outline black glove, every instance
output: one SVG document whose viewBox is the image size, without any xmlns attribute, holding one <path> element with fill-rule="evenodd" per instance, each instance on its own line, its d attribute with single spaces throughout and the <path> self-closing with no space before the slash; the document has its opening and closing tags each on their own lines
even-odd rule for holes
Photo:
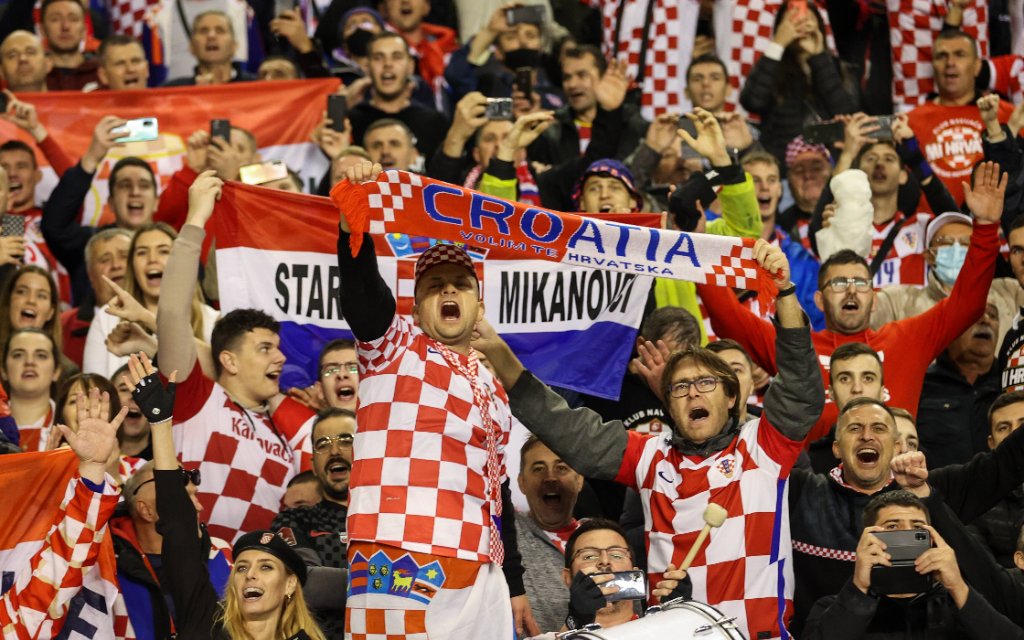
<svg viewBox="0 0 1024 640">
<path fill-rule="evenodd" d="M 600 588 L 589 575 L 579 571 L 574 577 L 569 588 L 570 597 L 569 608 L 569 615 L 565 622 L 570 629 L 578 629 L 595 621 L 597 611 L 607 605 L 605 597 Z"/>
<path fill-rule="evenodd" d="M 135 387 L 132 392 L 133 397 L 142 412 L 151 424 L 162 422 L 172 418 L 176 383 L 169 382 L 166 388 L 162 385 L 158 374 L 154 373 L 142 379 Z"/>
<path fill-rule="evenodd" d="M 692 600 L 692 582 L 688 572 L 683 580 L 678 581 L 676 587 L 666 596 L 661 599 L 662 604 L 663 603 L 682 598 L 686 600 Z"/>
</svg>

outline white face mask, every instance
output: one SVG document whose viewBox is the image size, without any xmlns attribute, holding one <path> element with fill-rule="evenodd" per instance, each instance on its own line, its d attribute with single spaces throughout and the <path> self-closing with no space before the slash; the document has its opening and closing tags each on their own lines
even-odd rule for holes
<svg viewBox="0 0 1024 640">
<path fill-rule="evenodd" d="M 956 241 L 953 245 L 943 246 L 937 248 L 935 255 L 935 263 L 934 267 L 936 275 L 942 283 L 948 286 L 954 284 L 965 261 L 967 253 L 967 247 Z"/>
</svg>

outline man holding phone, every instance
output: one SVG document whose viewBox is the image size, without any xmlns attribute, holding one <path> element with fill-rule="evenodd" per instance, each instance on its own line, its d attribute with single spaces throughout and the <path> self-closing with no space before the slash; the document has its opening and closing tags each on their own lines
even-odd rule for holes
<svg viewBox="0 0 1024 640">
<path fill-rule="evenodd" d="M 872 499 L 864 509 L 865 528 L 858 545 L 854 574 L 838 594 L 819 599 L 809 617 L 802 638 L 809 640 L 825 639 L 915 637 L 961 639 L 1024 638 L 1024 631 L 994 609 L 983 596 L 968 585 L 961 574 L 954 551 L 930 524 L 928 508 L 920 498 L 904 489 L 881 494 Z M 939 587 L 932 588 L 923 580 L 920 589 L 909 593 L 894 593 L 897 567 L 897 547 L 885 544 L 885 533 L 916 531 L 911 540 L 925 543 L 907 555 L 916 558 L 901 561 L 905 568 L 912 567 L 914 575 L 930 577 Z"/>
</svg>

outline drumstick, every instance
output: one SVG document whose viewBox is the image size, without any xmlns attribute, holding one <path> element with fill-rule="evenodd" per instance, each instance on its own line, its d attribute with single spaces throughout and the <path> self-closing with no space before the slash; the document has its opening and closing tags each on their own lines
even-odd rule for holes
<svg viewBox="0 0 1024 640">
<path fill-rule="evenodd" d="M 711 528 L 716 528 L 721 526 L 728 517 L 728 513 L 724 508 L 717 504 L 713 503 L 709 503 L 703 514 L 703 518 L 705 524 L 684 559 L 678 570 L 686 571 L 691 565 L 698 551 L 710 533 Z"/>
</svg>

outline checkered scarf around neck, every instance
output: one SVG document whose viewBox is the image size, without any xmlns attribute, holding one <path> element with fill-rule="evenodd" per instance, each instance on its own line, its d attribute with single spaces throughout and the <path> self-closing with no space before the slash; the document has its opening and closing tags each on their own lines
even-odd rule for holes
<svg viewBox="0 0 1024 640">
<path fill-rule="evenodd" d="M 490 542 L 490 560 L 499 566 L 503 564 L 504 551 L 498 524 L 502 511 L 498 450 L 499 426 L 495 423 L 490 413 L 491 397 L 479 379 L 479 359 L 476 351 L 471 348 L 468 355 L 468 366 L 444 344 L 434 340 L 434 345 L 452 368 L 468 380 L 473 390 L 474 403 L 480 413 L 486 437 L 487 456 L 486 461 L 487 487 L 487 496 L 491 503 Z"/>
</svg>

